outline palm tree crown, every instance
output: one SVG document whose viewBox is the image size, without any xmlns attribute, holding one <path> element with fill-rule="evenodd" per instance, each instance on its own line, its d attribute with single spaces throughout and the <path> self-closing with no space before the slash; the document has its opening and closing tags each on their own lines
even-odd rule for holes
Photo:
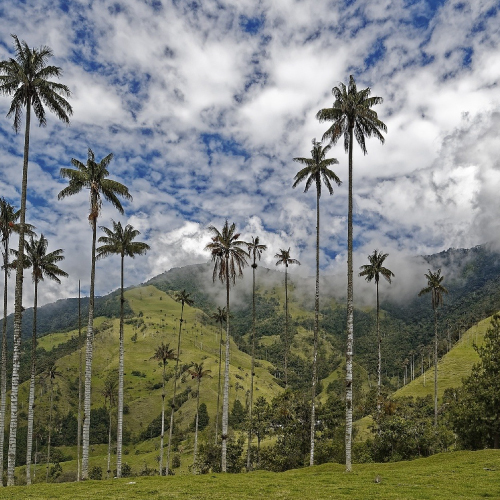
<svg viewBox="0 0 500 500">
<path fill-rule="evenodd" d="M 267 250 L 267 246 L 263 244 L 260 244 L 260 240 L 258 236 L 252 236 L 251 242 L 246 242 L 248 253 L 253 259 L 252 269 L 257 267 L 256 260 L 260 261 L 262 252 Z"/>
<path fill-rule="evenodd" d="M 194 300 L 190 297 L 190 293 L 187 293 L 185 289 L 184 290 L 175 292 L 173 297 L 175 301 L 181 303 L 182 307 L 184 307 L 184 305 L 193 306 L 194 302 Z"/>
<path fill-rule="evenodd" d="M 350 133 L 351 129 L 364 154 L 367 153 L 365 137 L 375 136 L 383 144 L 385 140 L 381 132 L 387 132 L 387 127 L 378 117 L 377 112 L 371 109 L 375 105 L 383 102 L 382 97 L 370 97 L 371 91 L 369 87 L 358 91 L 355 81 L 351 74 L 348 86 L 340 82 L 338 87 L 333 87 L 332 92 L 335 99 L 332 108 L 321 109 L 315 117 L 321 122 L 328 121 L 334 122 L 323 135 L 323 140 L 330 139 L 332 143 L 336 144 L 340 137 L 344 135 L 344 148 L 347 153 L 351 142 Z"/>
<path fill-rule="evenodd" d="M 394 277 L 394 273 L 388 269 L 382 266 L 388 255 L 377 251 L 379 250 L 374 250 L 373 254 L 368 256 L 370 264 L 366 265 L 363 265 L 359 268 L 362 270 L 359 274 L 360 277 L 365 277 L 366 281 L 370 283 L 373 279 L 378 285 L 381 274 L 385 278 L 388 283 L 391 283 L 391 278 Z"/>
<path fill-rule="evenodd" d="M 133 258 L 137 255 L 143 255 L 151 248 L 147 243 L 132 241 L 141 233 L 128 223 L 124 229 L 120 222 L 116 222 L 112 219 L 113 230 L 100 226 L 100 229 L 107 235 L 99 237 L 98 241 L 103 244 L 97 250 L 97 258 L 104 258 L 113 254 L 117 254 L 123 257 L 127 256 Z"/>
<path fill-rule="evenodd" d="M 448 290 L 441 284 L 445 276 L 441 276 L 441 269 L 439 269 L 434 273 L 429 269 L 427 274 L 425 276 L 428 282 L 428 286 L 424 288 L 419 292 L 418 297 L 428 293 L 432 294 L 431 298 L 432 308 L 435 310 L 441 305 L 443 304 L 443 294 L 448 294 Z"/>
<path fill-rule="evenodd" d="M 169 348 L 169 344 L 164 344 L 163 342 L 159 345 L 158 345 L 154 354 L 151 359 L 157 360 L 162 363 L 164 368 L 169 360 L 177 360 L 174 350 Z"/>
<path fill-rule="evenodd" d="M 23 109 L 32 105 L 40 125 L 46 125 L 46 119 L 44 105 L 48 107 L 62 122 L 69 123 L 69 118 L 72 114 L 72 108 L 65 98 L 70 96 L 71 92 L 66 85 L 48 80 L 48 78 L 59 78 L 62 74 L 61 68 L 47 64 L 48 60 L 54 54 L 48 46 L 43 46 L 38 49 L 30 49 L 25 41 L 20 42 L 16 35 L 12 35 L 15 46 L 15 58 L 0 62 L 0 93 L 4 95 L 12 95 L 13 97 L 7 117 L 15 116 L 13 127 L 17 133 L 20 129 Z"/>
<path fill-rule="evenodd" d="M 296 157 L 293 160 L 306 166 L 295 175 L 293 187 L 294 188 L 305 179 L 306 183 L 304 192 L 308 191 L 314 181 L 316 185 L 318 199 L 321 195 L 322 180 L 328 190 L 330 195 L 333 194 L 333 190 L 332 181 L 340 186 L 341 182 L 337 175 L 331 170 L 327 168 L 334 164 L 338 164 L 338 160 L 335 158 L 326 159 L 326 155 L 332 147 L 329 145 L 322 147 L 321 142 L 312 139 L 313 148 L 311 151 L 311 158 Z"/>
<path fill-rule="evenodd" d="M 296 259 L 294 259 L 290 257 L 290 253 L 291 249 L 289 248 L 288 250 L 282 249 L 281 248 L 279 253 L 275 254 L 275 258 L 279 260 L 276 263 L 276 265 L 284 265 L 287 267 L 292 264 L 296 264 L 300 265 L 300 262 Z"/>
</svg>

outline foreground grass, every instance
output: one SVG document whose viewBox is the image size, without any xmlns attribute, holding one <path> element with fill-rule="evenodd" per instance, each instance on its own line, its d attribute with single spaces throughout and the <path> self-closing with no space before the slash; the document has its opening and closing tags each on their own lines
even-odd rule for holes
<svg viewBox="0 0 500 500">
<path fill-rule="evenodd" d="M 432 457 L 413 461 L 385 464 L 355 464 L 353 473 L 345 474 L 343 465 L 329 464 L 281 473 L 274 473 L 259 471 L 248 474 L 211 474 L 203 476 L 183 476 L 164 478 L 140 478 L 45 485 L 39 484 L 28 487 L 13 487 L 0 489 L 0 499 L 16 500 L 105 498 L 109 500 L 128 499 L 179 499 L 206 500 L 271 498 L 276 499 L 332 499 L 369 500 L 373 499 L 394 500 L 434 500 L 500 498 L 500 450 L 485 450 L 477 452 L 458 452 L 436 455 Z"/>
</svg>

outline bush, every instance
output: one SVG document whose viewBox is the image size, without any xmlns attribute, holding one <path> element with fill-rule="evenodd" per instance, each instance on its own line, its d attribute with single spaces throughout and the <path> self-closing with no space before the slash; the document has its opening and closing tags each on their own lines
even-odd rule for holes
<svg viewBox="0 0 500 500">
<path fill-rule="evenodd" d="M 95 466 L 91 468 L 89 472 L 89 479 L 94 480 L 102 480 L 102 467 L 98 466 Z"/>
<path fill-rule="evenodd" d="M 181 464 L 181 459 L 179 454 L 175 454 L 172 459 L 172 468 L 179 468 Z"/>
<path fill-rule="evenodd" d="M 132 471 L 130 465 L 126 463 L 122 464 L 122 477 L 131 477 L 132 475 Z"/>
</svg>

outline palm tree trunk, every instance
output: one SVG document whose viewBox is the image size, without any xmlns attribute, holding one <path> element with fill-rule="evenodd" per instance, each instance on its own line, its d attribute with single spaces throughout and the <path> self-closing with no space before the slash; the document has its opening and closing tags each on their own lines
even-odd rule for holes
<svg viewBox="0 0 500 500">
<path fill-rule="evenodd" d="M 49 375 L 50 379 L 50 398 L 49 421 L 49 430 L 48 437 L 47 458 L 46 481 L 47 482 L 48 482 L 49 472 L 50 458 L 51 438 L 52 422 L 53 400 L 53 386 L 52 377 L 53 376 Z"/>
<path fill-rule="evenodd" d="M 346 358 L 346 433 L 345 437 L 346 459 L 346 472 L 351 472 L 352 421 L 353 397 L 353 375 L 352 370 L 354 334 L 353 329 L 353 225 L 353 195 L 352 180 L 353 163 L 352 159 L 353 151 L 353 129 L 350 125 L 349 132 L 349 147 L 348 200 L 348 276 L 347 299 L 347 335 Z"/>
<path fill-rule="evenodd" d="M 229 373 L 230 351 L 230 306 L 229 299 L 230 295 L 229 268 L 229 260 L 227 255 L 226 257 L 226 326 L 226 342 L 225 365 L 224 379 L 223 400 L 222 425 L 222 440 L 221 463 L 221 468 L 222 472 L 227 472 L 227 449 L 228 427 L 229 399 Z"/>
<path fill-rule="evenodd" d="M 285 262 L 285 340 L 285 347 L 284 364 L 285 386 L 286 390 L 288 383 L 288 370 L 287 366 L 288 356 L 288 295 L 287 278 L 287 274 L 288 264 L 289 263 Z"/>
<path fill-rule="evenodd" d="M 110 475 L 111 469 L 110 471 L 111 453 L 111 434 L 112 418 L 111 409 L 111 405 L 110 403 L 109 414 L 109 419 L 108 440 L 108 446 L 107 467 L 107 474 L 106 476 L 108 480 Z"/>
<path fill-rule="evenodd" d="M 8 297 L 7 293 L 8 283 L 8 251 L 9 253 L 8 238 L 4 242 L 4 287 L 4 309 L 2 330 L 1 371 L 0 394 L 0 471 L 3 475 L 4 451 L 5 420 L 6 406 L 7 380 L 7 315 Z M 3 487 L 3 481 L 0 481 L 0 487 Z"/>
<path fill-rule="evenodd" d="M 78 427 L 77 432 L 77 481 L 80 481 L 81 477 L 81 440 L 82 414 L 81 416 L 82 408 L 82 357 L 81 334 L 81 308 L 80 285 L 80 279 L 79 282 L 79 289 L 78 312 L 78 324 L 79 332 L 78 336 L 79 356 L 79 368 L 78 391 L 78 414 L 77 423 Z"/>
<path fill-rule="evenodd" d="M 159 471 L 159 475 L 162 476 L 163 472 L 163 458 L 164 452 L 163 454 L 164 444 L 164 436 L 165 414 L 165 360 L 163 363 L 162 387 L 163 387 L 162 398 L 162 402 L 161 425 L 161 429 L 160 450 Z"/>
<path fill-rule="evenodd" d="M 82 479 L 88 479 L 89 446 L 90 432 L 91 389 L 92 366 L 93 348 L 93 326 L 94 304 L 95 270 L 96 234 L 96 221 L 97 215 L 93 213 L 92 226 L 93 234 L 92 247 L 91 270 L 90 295 L 89 300 L 89 314 L 86 341 L 85 375 L 84 398 L 83 433 L 82 475 Z M 93 202 L 92 206 L 95 206 L 95 195 L 93 195 Z"/>
<path fill-rule="evenodd" d="M 26 484 L 31 485 L 31 472 L 32 448 L 33 432 L 34 410 L 35 388 L 36 360 L 37 328 L 36 324 L 37 316 L 37 302 L 38 282 L 35 277 L 34 290 L 33 328 L 32 337 L 31 362 L 31 370 L 29 394 L 28 409 L 27 449 L 26 468 Z"/>
<path fill-rule="evenodd" d="M 221 383 L 220 385 L 221 379 L 222 354 L 222 320 L 220 323 L 220 327 L 219 350 L 219 364 L 218 383 L 217 406 L 216 424 L 215 429 L 215 444 L 217 444 L 218 436 L 219 417 L 220 395 Z"/>
<path fill-rule="evenodd" d="M 196 463 L 197 454 L 198 436 L 199 413 L 199 407 L 200 385 L 201 379 L 202 378 L 198 377 L 197 398 L 197 407 L 196 412 L 195 431 L 194 449 L 193 460 L 193 470 Z"/>
<path fill-rule="evenodd" d="M 377 373 L 378 377 L 377 396 L 377 413 L 380 418 L 381 404 L 381 347 L 382 339 L 380 334 L 379 319 L 379 284 L 376 280 L 376 325 L 377 329 L 378 349 L 378 360 Z"/>
<path fill-rule="evenodd" d="M 253 284 L 252 307 L 252 351 L 251 370 L 250 391 L 249 414 L 248 446 L 247 447 L 247 471 L 250 471 L 251 467 L 251 451 L 252 429 L 253 388 L 254 384 L 255 356 L 255 323 L 256 319 L 255 302 L 255 292 L 256 286 L 255 286 L 256 258 L 254 253 L 253 272 Z M 285 374 L 285 384 L 286 382 L 286 372 Z"/>
<path fill-rule="evenodd" d="M 318 187 L 316 199 L 317 207 L 316 242 L 316 272 L 315 295 L 315 309 L 314 332 L 313 358 L 312 383 L 312 395 L 311 418 L 310 449 L 310 466 L 314 465 L 315 430 L 315 404 L 316 390 L 317 368 L 318 331 L 319 327 L 319 250 L 320 220 L 319 197 L 319 192 Z"/>
<path fill-rule="evenodd" d="M 22 186 L 20 216 L 20 224 L 18 254 L 16 272 L 15 295 L 13 357 L 11 400 L 11 410 L 9 440 L 7 476 L 7 486 L 14 486 L 14 478 L 16 454 L 16 446 L 18 411 L 19 375 L 20 361 L 21 332 L 22 316 L 22 298 L 23 282 L 25 229 L 26 201 L 28 174 L 29 140 L 30 123 L 31 115 L 31 97 L 29 96 L 27 101 L 26 110 L 26 122 L 24 152 Z"/>
<path fill-rule="evenodd" d="M 117 477 L 121 478 L 122 456 L 123 424 L 123 413 L 124 391 L 124 255 L 122 252 L 121 259 L 121 285 L 120 308 L 120 320 L 119 343 L 119 369 L 118 392 L 118 404 L 117 427 Z"/>
<path fill-rule="evenodd" d="M 183 316 L 184 302 L 181 302 L 181 314 L 179 330 L 178 341 L 176 367 L 174 379 L 174 383 L 172 403 L 170 422 L 169 434 L 169 438 L 167 452 L 166 475 L 169 476 L 170 457 L 172 436 L 173 430 L 174 418 L 175 406 L 175 402 L 177 383 L 177 379 L 179 375 L 178 370 L 179 365 L 180 347 L 182 326 L 183 320 Z"/>
<path fill-rule="evenodd" d="M 434 424 L 437 428 L 438 410 L 438 341 L 437 318 L 437 308 L 434 308 L 435 337 L 434 348 Z"/>
</svg>

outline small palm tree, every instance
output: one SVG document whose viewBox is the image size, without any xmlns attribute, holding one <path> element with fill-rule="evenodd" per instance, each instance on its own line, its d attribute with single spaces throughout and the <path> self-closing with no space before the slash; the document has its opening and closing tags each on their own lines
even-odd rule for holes
<svg viewBox="0 0 500 500">
<path fill-rule="evenodd" d="M 48 483 L 49 473 L 50 459 L 51 437 L 52 425 L 53 403 L 53 382 L 57 376 L 62 376 L 62 373 L 58 371 L 55 362 L 50 362 L 46 368 L 43 374 L 44 378 L 49 379 L 50 387 L 49 419 L 48 439 L 47 454 L 46 479 Z"/>
<path fill-rule="evenodd" d="M 439 269 L 434 273 L 429 269 L 427 274 L 425 274 L 428 284 L 428 286 L 424 288 L 419 292 L 418 297 L 431 292 L 431 302 L 434 313 L 434 325 L 435 329 L 434 344 L 434 425 L 437 426 L 438 408 L 438 332 L 437 321 L 438 307 L 443 305 L 443 294 L 447 294 L 448 290 L 441 284 L 445 276 L 441 276 L 441 269 Z"/>
<path fill-rule="evenodd" d="M 377 113 L 372 107 L 383 102 L 382 97 L 370 97 L 371 91 L 369 87 L 358 91 L 355 81 L 351 74 L 348 86 L 341 82 L 338 87 L 332 87 L 332 93 L 335 99 L 332 107 L 321 109 L 316 116 L 320 122 L 329 121 L 333 122 L 329 129 L 324 133 L 322 139 L 330 139 L 333 144 L 337 143 L 340 138 L 344 137 L 344 148 L 349 157 L 348 218 L 348 269 L 347 306 L 347 337 L 346 360 L 346 471 L 351 472 L 352 422 L 353 401 L 352 396 L 352 367 L 354 334 L 353 329 L 353 190 L 352 182 L 353 168 L 353 148 L 355 137 L 364 155 L 368 154 L 364 138 L 374 136 L 383 144 L 385 140 L 382 132 L 387 132 L 387 127 L 378 117 Z"/>
<path fill-rule="evenodd" d="M 34 284 L 33 329 L 32 334 L 31 359 L 31 371 L 29 395 L 28 413 L 27 447 L 26 470 L 26 480 L 28 485 L 31 484 L 31 462 L 33 435 L 34 405 L 35 391 L 36 359 L 37 331 L 37 313 L 38 283 L 46 278 L 61 284 L 59 277 L 68 277 L 67 273 L 59 268 L 57 263 L 64 260 L 63 251 L 64 250 L 60 249 L 47 253 L 48 242 L 43 233 L 38 241 L 34 236 L 30 236 L 29 240 L 25 242 L 25 249 L 24 264 L 25 268 L 32 268 L 32 280 Z M 17 260 L 19 257 L 17 251 L 13 251 Z"/>
<path fill-rule="evenodd" d="M 174 300 L 181 303 L 181 314 L 179 322 L 179 327 L 177 351 L 175 374 L 174 381 L 174 387 L 171 411 L 169 433 L 169 438 L 167 452 L 167 457 L 166 474 L 169 475 L 171 446 L 174 421 L 175 401 L 177 386 L 177 380 L 180 375 L 178 372 L 179 368 L 179 362 L 181 339 L 182 325 L 184 321 L 183 317 L 184 305 L 193 306 L 194 302 L 190 297 L 190 295 L 185 289 L 180 292 L 174 292 Z"/>
<path fill-rule="evenodd" d="M 300 265 L 300 262 L 296 259 L 290 258 L 290 247 L 288 250 L 282 249 L 275 256 L 278 260 L 275 265 L 285 265 L 285 333 L 284 338 L 285 344 L 284 361 L 284 365 L 285 387 L 286 388 L 288 384 L 288 370 L 287 366 L 289 345 L 288 338 L 288 277 L 287 279 L 288 269 L 289 265 L 295 264 Z"/>
<path fill-rule="evenodd" d="M 388 255 L 374 250 L 373 254 L 368 256 L 370 264 L 361 266 L 359 276 L 365 277 L 366 281 L 370 282 L 374 279 L 376 286 L 376 324 L 378 344 L 378 360 L 377 373 L 378 377 L 377 396 L 377 411 L 380 416 L 381 404 L 381 345 L 382 341 L 379 324 L 379 284 L 380 276 L 383 276 L 391 284 L 391 278 L 394 277 L 394 273 L 383 266 L 383 264 Z"/>
<path fill-rule="evenodd" d="M 163 472 L 163 459 L 164 437 L 165 407 L 165 389 L 166 371 L 166 367 L 168 360 L 176 360 L 178 363 L 178 357 L 175 356 L 174 350 L 169 348 L 169 344 L 165 344 L 162 342 L 157 348 L 154 355 L 151 359 L 161 362 L 163 367 L 162 378 L 162 403 L 161 426 L 160 455 L 159 467 L 161 476 Z M 168 476 L 168 459 L 167 462 L 167 468 L 166 473 Z"/>
<path fill-rule="evenodd" d="M 194 445 L 193 464 L 193 468 L 196 463 L 197 454 L 198 434 L 199 403 L 200 393 L 200 387 L 201 379 L 206 376 L 210 376 L 211 370 L 203 370 L 203 363 L 194 363 L 193 368 L 189 370 L 189 373 L 192 377 L 192 379 L 197 379 L 197 404 L 195 426 L 195 438 Z"/>
<path fill-rule="evenodd" d="M 333 194 L 333 182 L 339 186 L 341 182 L 337 175 L 329 168 L 331 165 L 338 164 L 337 158 L 326 158 L 326 155 L 332 147 L 328 145 L 324 147 L 314 139 L 312 140 L 313 148 L 311 151 L 311 158 L 297 157 L 293 160 L 306 166 L 295 175 L 293 188 L 303 181 L 306 181 L 304 192 L 307 192 L 312 184 L 315 183 L 316 189 L 316 275 L 315 308 L 314 337 L 313 358 L 312 393 L 311 432 L 310 466 L 314 465 L 315 410 L 316 383 L 317 373 L 317 355 L 319 323 L 319 260 L 320 212 L 319 203 L 321 195 L 322 185 L 323 182 L 331 195 Z"/>
<path fill-rule="evenodd" d="M 108 402 L 109 402 L 108 412 L 109 416 L 108 441 L 107 473 L 107 479 L 109 479 L 111 471 L 110 467 L 111 459 L 111 448 L 112 412 L 112 407 L 114 407 L 116 403 L 117 395 L 117 389 L 118 381 L 116 377 L 112 374 L 106 378 L 103 389 L 101 393 L 104 398 L 104 402 L 105 408 Z"/>
<path fill-rule="evenodd" d="M 215 443 L 217 443 L 218 437 L 219 415 L 220 400 L 221 378 L 222 354 L 222 346 L 223 342 L 222 337 L 222 325 L 226 320 L 226 312 L 225 307 L 217 307 L 217 311 L 212 314 L 210 318 L 220 324 L 219 350 L 219 359 L 218 382 L 217 409 L 216 411 L 215 434 Z"/>
<path fill-rule="evenodd" d="M 70 90 L 66 85 L 50 80 L 52 78 L 59 78 L 62 73 L 61 68 L 46 64 L 53 54 L 51 49 L 46 46 L 30 49 L 24 41 L 20 42 L 17 35 L 13 35 L 16 56 L 0 63 L 0 94 L 13 96 L 7 117 L 14 117 L 13 127 L 16 133 L 20 131 L 23 110 L 26 114 L 20 215 L 18 252 L 20 256 L 16 270 L 14 324 L 14 342 L 11 399 L 11 414 L 9 440 L 7 483 L 10 486 L 14 485 L 14 475 L 16 452 L 17 420 L 19 381 L 20 348 L 21 340 L 23 266 L 24 247 L 26 227 L 26 204 L 31 114 L 32 108 L 40 126 L 46 126 L 45 105 L 63 122 L 69 123 L 69 117 L 72 113 L 72 108 L 65 98 L 70 96 Z"/>
<path fill-rule="evenodd" d="M 250 395 L 248 419 L 250 423 L 248 431 L 247 462 L 247 471 L 249 471 L 251 466 L 251 457 L 252 421 L 252 415 L 255 366 L 255 326 L 256 320 L 255 297 L 256 287 L 255 274 L 257 266 L 257 258 L 260 262 L 262 252 L 267 250 L 267 245 L 261 244 L 258 236 L 254 237 L 252 235 L 252 242 L 247 243 L 248 253 L 253 259 L 252 267 L 253 271 L 252 303 L 252 349 L 251 372 Z"/>
<path fill-rule="evenodd" d="M 121 478 L 122 452 L 123 428 L 124 375 L 124 266 L 124 260 L 125 256 L 133 258 L 137 255 L 143 255 L 151 248 L 146 243 L 133 241 L 141 233 L 128 224 L 124 229 L 119 221 L 118 224 L 112 219 L 113 231 L 101 225 L 100 229 L 107 235 L 100 237 L 98 241 L 103 244 L 97 250 L 97 259 L 104 258 L 113 254 L 120 255 L 121 259 L 120 311 L 119 344 L 119 367 L 118 390 L 117 444 L 117 477 Z"/>
<path fill-rule="evenodd" d="M 246 246 L 246 242 L 239 240 L 240 234 L 236 232 L 236 228 L 233 222 L 230 226 L 227 219 L 221 231 L 213 226 L 209 226 L 209 231 L 213 234 L 211 243 L 206 245 L 205 250 L 210 251 L 212 260 L 214 262 L 213 281 L 218 278 L 221 282 L 226 284 L 226 341 L 222 420 L 222 433 L 221 468 L 222 472 L 227 472 L 227 449 L 228 427 L 229 403 L 229 373 L 230 351 L 230 285 L 235 284 L 236 276 L 242 277 L 243 273 L 243 269 L 247 264 L 246 258 L 249 254 L 242 248 Z"/>
<path fill-rule="evenodd" d="M 89 314 L 86 341 L 85 378 L 84 391 L 84 404 L 82 468 L 82 479 L 88 479 L 88 469 L 90 425 L 91 387 L 93 348 L 93 329 L 94 301 L 97 221 L 100 211 L 103 197 L 107 200 L 123 215 L 124 211 L 118 195 L 127 200 L 133 200 L 127 187 L 116 181 L 108 178 L 109 174 L 108 167 L 114 155 L 109 154 L 98 163 L 93 152 L 89 147 L 87 164 L 84 164 L 74 158 L 70 161 L 76 169 L 62 168 L 59 174 L 64 178 L 69 179 L 69 184 L 58 195 L 59 200 L 76 194 L 85 189 L 90 189 L 90 213 L 88 217 L 92 230 L 91 277 L 90 281 Z"/>
</svg>

